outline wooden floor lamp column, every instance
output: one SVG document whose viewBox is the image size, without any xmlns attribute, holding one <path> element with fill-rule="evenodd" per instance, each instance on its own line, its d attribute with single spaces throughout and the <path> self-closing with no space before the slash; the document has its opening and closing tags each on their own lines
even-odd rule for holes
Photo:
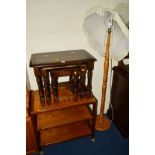
<svg viewBox="0 0 155 155">
<path fill-rule="evenodd" d="M 108 129 L 109 129 L 111 122 L 103 115 L 104 113 L 105 101 L 106 95 L 107 81 L 108 77 L 109 61 L 109 52 L 110 44 L 111 32 L 111 28 L 109 28 L 108 31 L 106 46 L 105 58 L 104 65 L 104 74 L 103 78 L 102 91 L 101 106 L 100 109 L 100 113 L 96 118 L 96 130 L 103 131 L 107 130 Z"/>
</svg>

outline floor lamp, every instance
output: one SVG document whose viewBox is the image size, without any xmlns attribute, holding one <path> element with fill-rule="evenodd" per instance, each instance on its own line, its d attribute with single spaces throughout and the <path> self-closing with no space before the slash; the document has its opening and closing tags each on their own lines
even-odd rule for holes
<svg viewBox="0 0 155 155">
<path fill-rule="evenodd" d="M 88 41 L 92 46 L 95 49 L 100 52 L 101 55 L 104 59 L 104 65 L 102 89 L 101 105 L 100 110 L 100 114 L 97 116 L 96 121 L 96 130 L 103 131 L 107 130 L 110 127 L 111 121 L 107 119 L 104 115 L 104 111 L 106 95 L 107 82 L 108 78 L 109 62 L 109 58 L 113 59 L 117 61 L 122 60 L 128 53 L 128 30 L 126 26 L 121 19 L 117 13 L 111 10 L 109 10 L 101 8 L 96 8 L 93 12 L 85 18 L 84 24 L 84 28 L 87 35 Z M 113 41 L 111 41 L 111 35 L 113 35 Z"/>
</svg>

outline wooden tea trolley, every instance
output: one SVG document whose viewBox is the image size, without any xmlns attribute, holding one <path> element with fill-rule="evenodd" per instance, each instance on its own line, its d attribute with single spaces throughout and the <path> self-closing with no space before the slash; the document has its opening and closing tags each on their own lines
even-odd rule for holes
<svg viewBox="0 0 155 155">
<path fill-rule="evenodd" d="M 97 100 L 94 96 L 92 92 L 92 78 L 94 66 L 94 62 L 97 60 L 94 57 L 84 50 L 70 50 L 72 51 L 50 52 L 46 53 L 42 53 L 32 54 L 30 62 L 30 67 L 33 67 L 39 89 L 37 91 L 33 91 L 33 98 L 32 109 L 31 113 L 36 116 L 37 124 L 37 129 L 39 134 L 40 140 L 40 146 L 43 146 L 60 142 L 84 136 L 91 135 L 92 140 L 94 140 L 95 129 L 95 125 L 97 106 Z M 68 82 L 59 82 L 59 77 L 63 77 L 68 76 Z M 92 107 L 89 106 L 92 105 Z"/>
</svg>

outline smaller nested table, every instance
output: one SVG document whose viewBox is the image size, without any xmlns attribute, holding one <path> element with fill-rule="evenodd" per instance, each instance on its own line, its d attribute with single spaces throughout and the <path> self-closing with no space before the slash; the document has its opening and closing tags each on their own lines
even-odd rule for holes
<svg viewBox="0 0 155 155">
<path fill-rule="evenodd" d="M 30 67 L 33 67 L 37 82 L 39 90 L 39 94 L 42 107 L 43 106 L 44 106 L 46 102 L 48 106 L 49 105 L 51 104 L 51 91 L 53 95 L 54 93 L 54 101 L 57 102 L 59 101 L 58 82 L 58 78 L 61 77 L 65 76 L 69 76 L 69 80 L 67 84 L 71 91 L 73 92 L 74 96 L 74 100 L 77 101 L 79 96 L 81 98 L 85 97 L 89 97 L 88 98 L 92 96 L 92 75 L 94 67 L 94 62 L 97 60 L 85 50 L 71 50 L 69 51 L 52 52 L 40 53 L 32 54 L 31 57 L 30 63 Z"/>
</svg>

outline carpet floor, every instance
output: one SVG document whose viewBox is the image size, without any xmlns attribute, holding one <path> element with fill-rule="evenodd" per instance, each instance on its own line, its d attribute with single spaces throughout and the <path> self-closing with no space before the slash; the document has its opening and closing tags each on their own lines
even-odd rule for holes
<svg viewBox="0 0 155 155">
<path fill-rule="evenodd" d="M 69 141 L 57 144 L 51 145 L 49 145 L 43 148 L 44 154 L 45 155 L 129 155 L 129 140 L 128 138 L 124 138 L 119 132 L 116 127 L 112 124 L 111 128 L 108 131 L 104 132 L 96 131 L 95 138 L 96 141 L 94 142 L 91 141 L 90 137 L 85 137 L 74 140 Z M 38 154 L 32 154 L 35 155 L 40 155 Z"/>
</svg>

